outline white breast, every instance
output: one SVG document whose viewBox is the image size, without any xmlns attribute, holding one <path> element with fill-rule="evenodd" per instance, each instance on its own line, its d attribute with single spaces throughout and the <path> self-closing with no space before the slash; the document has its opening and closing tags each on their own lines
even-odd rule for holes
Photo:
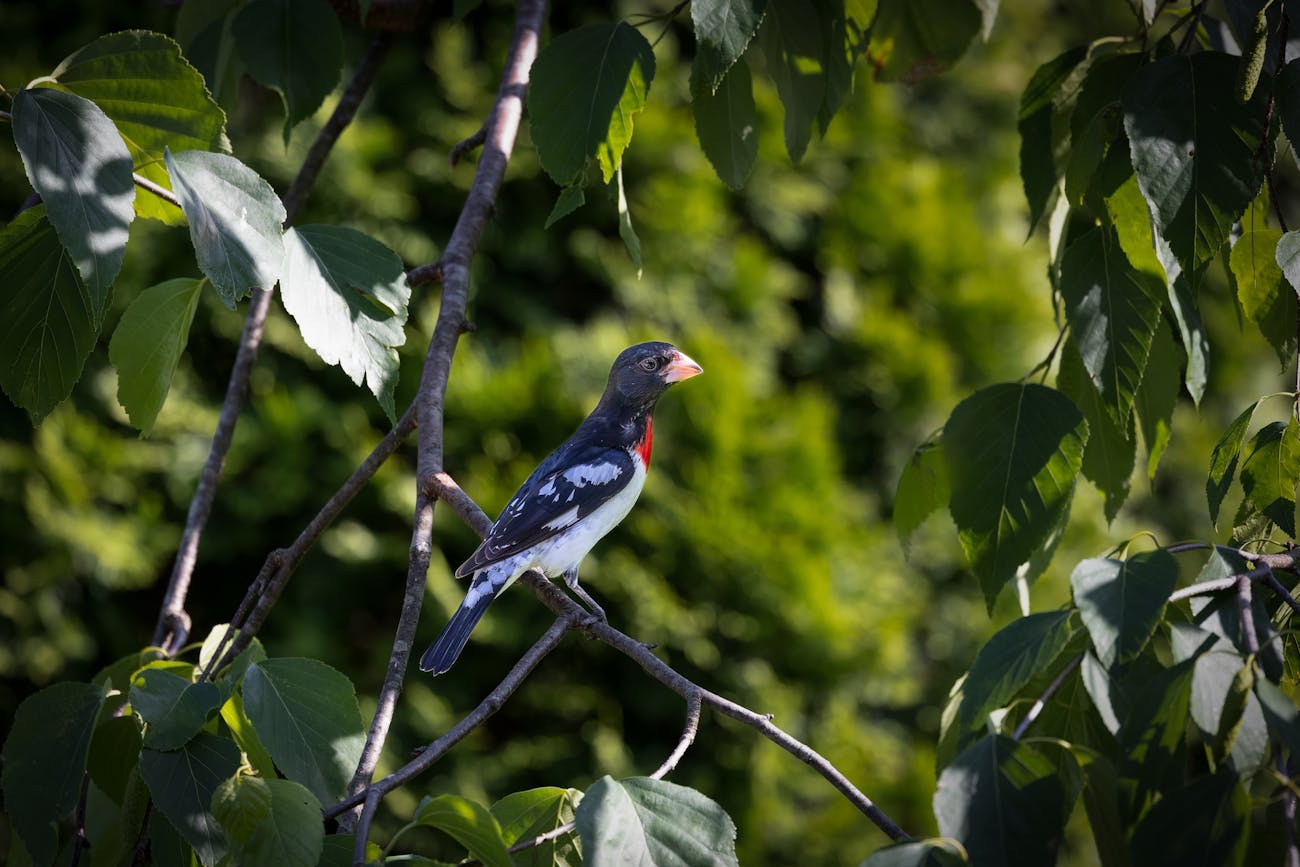
<svg viewBox="0 0 1300 867">
<path fill-rule="evenodd" d="M 624 489 L 566 531 L 530 549 L 529 566 L 536 566 L 552 577 L 557 576 L 579 563 L 597 542 L 626 517 L 639 496 L 646 478 L 646 468 L 635 456 L 633 460 L 633 475 Z"/>
</svg>

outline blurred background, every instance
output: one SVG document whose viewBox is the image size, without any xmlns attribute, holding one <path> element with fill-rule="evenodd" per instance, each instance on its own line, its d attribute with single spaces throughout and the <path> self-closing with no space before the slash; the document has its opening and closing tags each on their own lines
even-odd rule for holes
<svg viewBox="0 0 1300 867">
<path fill-rule="evenodd" d="M 725 189 L 698 148 L 689 108 L 689 13 L 668 26 L 656 46 L 657 72 L 623 168 L 645 262 L 639 279 L 619 239 L 613 193 L 589 189 L 587 205 L 546 232 L 542 226 L 559 191 L 540 169 L 525 126 L 473 272 L 470 316 L 478 330 L 461 341 L 448 391 L 446 468 L 492 516 L 537 462 L 569 434 L 597 399 L 613 355 L 639 339 L 671 339 L 707 371 L 660 403 L 653 470 L 639 507 L 586 561 L 582 580 L 620 628 L 647 642 L 691 679 L 765 714 L 824 754 L 911 834 L 933 834 L 934 746 L 946 693 L 988 636 L 1017 612 L 1008 593 L 990 619 L 946 515 L 933 516 L 905 558 L 890 522 L 892 494 L 905 459 L 973 389 L 1025 375 L 1055 340 L 1043 234 L 1030 237 L 1018 172 L 1017 102 L 1034 68 L 1068 46 L 1136 29 L 1127 5 L 1004 2 L 992 34 L 944 75 L 913 87 L 876 84 L 862 63 L 851 100 L 796 167 L 782 146 L 780 106 L 768 79 L 756 75 L 761 159 L 743 192 Z M 34 430 L 25 414 L 0 400 L 0 720 L 29 692 L 56 680 L 87 680 L 105 663 L 148 643 L 184 517 L 210 439 L 243 318 L 207 293 L 161 418 L 147 439 L 127 425 L 102 339 L 73 395 Z M 514 20 L 511 3 L 488 0 L 457 25 L 441 3 L 425 28 L 399 37 L 357 119 L 339 141 L 298 222 L 346 224 L 383 240 L 411 266 L 437 260 L 473 175 L 473 157 L 451 170 L 446 153 L 480 126 L 494 94 Z M 196 641 L 229 617 L 269 551 L 290 541 L 387 429 L 376 401 L 314 355 L 277 304 L 202 547 L 189 603 Z M 602 775 L 649 774 L 674 746 L 684 705 L 615 651 L 571 635 L 505 707 L 426 776 L 387 798 L 380 837 L 425 794 L 452 791 L 485 801 L 537 784 L 584 788 Z M 414 498 L 414 440 L 361 493 L 303 563 L 260 637 L 271 655 L 318 657 L 353 678 L 368 716 L 382 679 L 401 599 Z M 1032 596 L 1036 610 L 1063 602 L 1072 565 L 1148 529 L 1165 541 L 1215 538 L 1202 499 L 1209 453 L 1226 423 L 1258 394 L 1292 386 L 1261 338 L 1243 331 L 1223 275 L 1214 274 L 1201 297 L 1214 351 L 1206 400 L 1197 409 L 1184 394 L 1172 444 L 1152 485 L 1140 470 L 1124 512 L 1107 528 L 1096 491 L 1081 482 L 1067 536 Z M 717 799 L 737 821 L 741 861 L 762 864 L 855 864 L 886 839 L 812 771 L 744 727 L 706 712 L 697 741 L 672 777 Z M 380 771 L 394 768 L 475 705 L 550 622 L 548 614 L 526 591 L 499 599 L 454 672 L 437 680 L 410 673 Z M 177 10 L 166 5 L 20 1 L 0 4 L 0 85 L 15 90 L 100 33 L 135 27 L 173 33 Z M 229 121 L 234 152 L 284 192 L 333 101 L 282 144 L 279 98 L 243 80 Z M 185 230 L 137 219 L 104 334 L 140 289 L 171 277 L 198 275 Z M 476 543 L 449 511 L 440 508 L 419 643 L 433 639 L 464 590 L 450 575 Z M 415 290 L 397 406 L 412 398 L 439 301 L 434 284 Z M 555 3 L 552 31 L 673 5 Z M 7 131 L 0 142 L 0 215 L 11 218 L 30 191 Z M 1095 854 L 1076 828 L 1061 863 L 1094 864 Z M 370 38 L 348 24 L 346 80 Z M 416 842 L 448 858 L 456 852 L 430 837 Z"/>
</svg>

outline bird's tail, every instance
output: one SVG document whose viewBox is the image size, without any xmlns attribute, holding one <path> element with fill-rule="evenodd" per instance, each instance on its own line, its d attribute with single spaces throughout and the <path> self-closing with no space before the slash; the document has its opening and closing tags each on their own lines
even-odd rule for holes
<svg viewBox="0 0 1300 867">
<path fill-rule="evenodd" d="M 489 574 L 480 573 L 474 580 L 464 600 L 436 640 L 425 652 L 421 658 L 419 667 L 422 671 L 429 672 L 436 676 L 444 673 L 452 667 L 464 648 L 472 631 L 484 614 L 492 601 L 503 587 L 494 586 Z"/>
</svg>

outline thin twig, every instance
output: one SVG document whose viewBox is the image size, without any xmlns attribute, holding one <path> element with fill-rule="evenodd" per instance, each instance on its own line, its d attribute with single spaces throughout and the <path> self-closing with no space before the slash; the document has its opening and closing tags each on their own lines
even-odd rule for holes
<svg viewBox="0 0 1300 867">
<path fill-rule="evenodd" d="M 186 522 L 152 640 L 153 645 L 162 646 L 170 655 L 183 645 L 188 634 L 190 623 L 185 604 L 197 558 L 199 542 L 211 512 L 220 475 L 233 438 L 234 429 L 247 395 L 252 368 L 258 353 L 272 295 L 269 286 L 255 290 L 249 306 L 218 422 L 206 460 L 188 510 Z M 291 224 L 306 189 L 319 173 L 320 166 L 343 126 L 334 127 L 334 116 L 319 133 L 308 156 L 317 158 L 311 165 L 305 162 L 290 188 L 295 201 L 286 203 L 286 226 Z M 335 111 L 337 117 L 345 103 L 357 103 L 373 79 L 374 70 L 363 61 Z M 345 126 L 355 111 L 354 104 L 341 124 Z M 384 53 L 381 49 L 375 59 L 375 65 Z M 373 45 L 366 59 L 376 52 Z"/>
<path fill-rule="evenodd" d="M 0 110 L 0 121 L 12 122 L 12 114 L 7 111 Z"/>
<path fill-rule="evenodd" d="M 463 156 L 483 145 L 486 141 L 487 131 L 486 126 L 482 126 L 472 135 L 453 146 L 448 155 L 449 165 L 454 168 Z"/>
<path fill-rule="evenodd" d="M 354 117 L 392 43 L 392 32 L 382 30 L 372 41 L 329 118 L 318 134 L 309 151 L 298 174 L 282 198 L 287 216 L 286 222 L 291 223 L 296 217 L 333 146 Z"/>
<path fill-rule="evenodd" d="M 508 848 L 508 852 L 512 854 L 541 845 L 545 843 L 563 836 L 575 830 L 576 822 L 570 821 L 530 839 L 517 842 Z"/>
<path fill-rule="evenodd" d="M 531 66 L 537 55 L 546 6 L 544 0 L 521 0 L 517 10 L 515 30 L 494 107 L 484 126 L 488 131 L 476 174 L 442 258 L 443 287 L 438 317 L 428 348 L 415 403 L 419 429 L 416 500 L 406 586 L 387 671 L 360 760 L 348 791 L 358 793 L 369 784 L 383 747 L 402 686 L 421 607 L 431 552 L 430 532 L 434 502 L 430 489 L 433 477 L 443 469 L 443 407 L 449 373 L 459 338 L 464 332 L 469 289 L 469 267 L 491 215 L 519 129 Z M 369 800 L 359 816 L 354 813 L 340 817 L 339 827 L 346 832 L 355 829 L 357 844 L 353 859 L 362 864 L 373 810 Z"/>
<path fill-rule="evenodd" d="M 407 272 L 407 283 L 413 288 L 420 285 L 433 282 L 441 282 L 443 275 L 442 264 L 440 260 L 439 262 L 418 266 Z"/>
<path fill-rule="evenodd" d="M 686 697 L 687 710 L 686 715 L 686 720 L 682 733 L 674 750 L 650 777 L 654 779 L 661 779 L 676 768 L 677 764 L 694 741 L 699 725 L 702 703 L 702 696 L 698 690 L 689 693 Z"/>
<path fill-rule="evenodd" d="M 181 204 L 179 198 L 171 191 L 137 173 L 133 173 L 133 180 L 134 184 L 175 207 L 180 208 Z"/>
<path fill-rule="evenodd" d="M 1019 724 L 1012 734 L 1012 740 L 1019 740 L 1032 723 L 1037 719 L 1046 704 L 1065 680 L 1081 662 L 1083 658 L 1082 654 L 1073 659 L 1058 675 L 1049 685 L 1043 693 L 1034 703 L 1025 717 Z"/>
<path fill-rule="evenodd" d="M 69 867 L 78 867 L 82 852 L 90 846 L 86 833 L 86 807 L 90 778 L 88 772 L 84 772 L 77 805 L 74 814 L 75 837 L 72 844 L 73 849 Z"/>
<path fill-rule="evenodd" d="M 1295 613 L 1300 614 L 1300 604 L 1277 578 L 1271 568 L 1265 577 L 1265 581 L 1269 586 Z"/>
<path fill-rule="evenodd" d="M 1198 0 L 1189 12 L 1187 20 L 1191 20 L 1188 28 L 1177 49 L 1180 54 L 1186 53 L 1195 37 L 1207 0 Z M 1178 25 L 1170 30 L 1170 36 L 1176 30 Z"/>
</svg>

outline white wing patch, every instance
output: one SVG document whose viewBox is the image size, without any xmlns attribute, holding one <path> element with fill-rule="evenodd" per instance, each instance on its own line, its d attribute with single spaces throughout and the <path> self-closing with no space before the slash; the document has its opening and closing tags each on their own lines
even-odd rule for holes
<svg viewBox="0 0 1300 867">
<path fill-rule="evenodd" d="M 615 463 L 609 462 L 602 462 L 591 464 L 581 464 L 564 471 L 563 477 L 575 487 L 583 487 L 589 484 L 607 484 L 622 475 L 623 469 Z"/>
<path fill-rule="evenodd" d="M 578 518 L 579 507 L 575 506 L 543 525 L 544 529 L 553 530 L 561 530 L 568 527 L 576 522 Z"/>
</svg>

